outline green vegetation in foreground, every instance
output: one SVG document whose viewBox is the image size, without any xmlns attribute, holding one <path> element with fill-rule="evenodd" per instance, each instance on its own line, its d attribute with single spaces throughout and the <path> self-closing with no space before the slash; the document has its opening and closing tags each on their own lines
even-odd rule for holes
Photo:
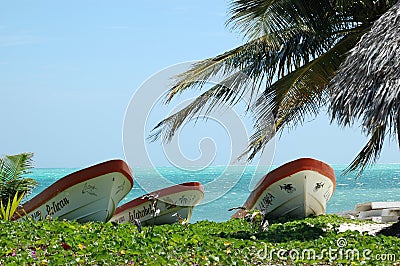
<svg viewBox="0 0 400 266">
<path fill-rule="evenodd" d="M 150 227 L 145 227 L 141 234 L 132 223 L 117 225 L 106 223 L 90 223 L 82 224 L 66 221 L 30 221 L 20 222 L 0 221 L 0 265 L 66 265 L 220 265 L 283 264 L 322 264 L 337 265 L 342 264 L 393 265 L 394 260 L 399 261 L 400 251 L 400 239 L 395 237 L 361 235 L 357 232 L 336 233 L 340 223 L 354 221 L 332 215 L 327 215 L 300 220 L 294 220 L 280 223 L 272 222 L 267 232 L 257 233 L 257 228 L 244 220 L 237 219 L 220 223 L 205 221 L 190 224 L 185 227 L 179 224 L 156 226 L 152 231 Z M 385 261 L 379 260 L 385 255 Z"/>
</svg>

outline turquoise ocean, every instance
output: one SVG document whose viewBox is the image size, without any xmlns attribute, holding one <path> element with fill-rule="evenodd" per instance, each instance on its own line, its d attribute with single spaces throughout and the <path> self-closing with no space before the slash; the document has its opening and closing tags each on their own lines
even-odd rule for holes
<svg viewBox="0 0 400 266">
<path fill-rule="evenodd" d="M 191 222 L 195 222 L 200 220 L 223 221 L 228 220 L 233 213 L 227 210 L 242 205 L 250 193 L 251 185 L 268 172 L 268 169 L 261 169 L 249 166 L 243 171 L 242 167 L 211 166 L 199 171 L 191 171 L 179 169 L 172 167 L 162 167 L 154 169 L 146 168 L 133 168 L 135 183 L 129 194 L 121 201 L 120 205 L 152 191 L 150 189 L 154 184 L 155 189 L 160 189 L 155 186 L 160 184 L 160 176 L 172 183 L 177 184 L 190 181 L 198 181 L 205 185 L 206 203 L 195 206 Z M 336 190 L 327 205 L 327 213 L 335 213 L 354 209 L 355 204 L 373 201 L 400 201 L 400 164 L 377 164 L 365 170 L 363 176 L 357 179 L 355 174 L 342 175 L 346 165 L 332 165 L 335 171 L 337 182 Z M 36 195 L 62 177 L 80 169 L 72 168 L 36 168 L 28 175 L 37 181 L 38 185 L 26 199 L 28 200 Z M 269 170 L 277 167 L 273 165 Z"/>
</svg>

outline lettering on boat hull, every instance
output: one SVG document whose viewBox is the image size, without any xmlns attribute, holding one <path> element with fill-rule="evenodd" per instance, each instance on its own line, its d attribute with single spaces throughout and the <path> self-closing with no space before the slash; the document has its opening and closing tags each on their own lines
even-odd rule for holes
<svg viewBox="0 0 400 266">
<path fill-rule="evenodd" d="M 70 203 L 68 199 L 69 198 L 64 198 L 57 202 L 53 201 L 50 205 L 46 204 L 46 209 L 47 215 L 49 215 L 51 216 L 60 211 Z"/>
<path fill-rule="evenodd" d="M 151 203 L 146 206 L 148 207 L 144 206 L 137 210 L 135 209 L 131 211 L 129 211 L 129 221 L 133 221 L 135 219 L 140 219 L 144 217 L 149 215 L 153 215 L 154 213 L 153 209 L 152 211 L 152 207 Z"/>
</svg>

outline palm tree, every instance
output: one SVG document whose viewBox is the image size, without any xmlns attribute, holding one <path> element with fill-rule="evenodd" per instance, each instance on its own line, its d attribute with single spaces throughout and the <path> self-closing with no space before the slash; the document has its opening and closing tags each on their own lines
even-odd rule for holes
<svg viewBox="0 0 400 266">
<path fill-rule="evenodd" d="M 24 177 L 25 174 L 28 174 L 33 167 L 32 161 L 33 153 L 21 153 L 23 154 L 11 155 L 7 155 L 0 158 L 0 197 L 5 207 L 7 204 L 9 199 L 13 200 L 12 199 L 18 191 L 18 195 L 22 195 L 23 192 L 26 196 L 35 186 L 36 188 L 37 182 L 33 179 Z"/>
<path fill-rule="evenodd" d="M 316 116 L 324 105 L 330 101 L 330 91 L 328 85 L 351 49 L 356 45 L 362 36 L 369 32 L 373 23 L 395 4 L 395 0 L 338 0 L 316 1 L 286 0 L 277 1 L 271 0 L 232 0 L 230 8 L 231 16 L 227 23 L 234 29 L 240 31 L 246 39 L 246 43 L 222 54 L 196 63 L 187 71 L 175 77 L 175 83 L 169 90 L 166 102 L 188 89 L 203 88 L 207 80 L 216 77 L 222 77 L 222 82 L 205 91 L 186 107 L 161 121 L 155 128 L 151 136 L 154 140 L 162 137 L 164 141 L 170 141 L 181 125 L 189 119 L 202 112 L 206 114 L 223 103 L 233 106 L 247 93 L 251 94 L 248 109 L 254 114 L 254 131 L 249 140 L 248 148 L 244 153 L 250 160 L 265 147 L 276 131 L 280 132 L 284 129 L 302 124 L 307 116 Z M 272 114 L 275 129 L 268 125 L 269 114 Z"/>
</svg>

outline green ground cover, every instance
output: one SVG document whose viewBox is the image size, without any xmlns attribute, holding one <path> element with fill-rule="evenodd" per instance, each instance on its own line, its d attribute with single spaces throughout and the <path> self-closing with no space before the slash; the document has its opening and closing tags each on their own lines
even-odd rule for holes
<svg viewBox="0 0 400 266">
<path fill-rule="evenodd" d="M 131 223 L 116 225 L 109 223 L 90 223 L 82 224 L 66 221 L 30 221 L 20 222 L 0 221 L 0 265 L 7 265 L 203 265 L 297 265 L 309 264 L 322 265 L 392 265 L 400 261 L 400 239 L 395 237 L 379 236 L 371 236 L 350 231 L 338 233 L 337 229 L 340 224 L 346 222 L 358 223 L 332 215 L 325 215 L 301 220 L 281 221 L 271 222 L 267 232 L 258 232 L 257 227 L 246 221 L 237 219 L 220 223 L 203 221 L 185 226 L 179 224 L 145 227 L 140 234 L 135 225 Z"/>
</svg>

